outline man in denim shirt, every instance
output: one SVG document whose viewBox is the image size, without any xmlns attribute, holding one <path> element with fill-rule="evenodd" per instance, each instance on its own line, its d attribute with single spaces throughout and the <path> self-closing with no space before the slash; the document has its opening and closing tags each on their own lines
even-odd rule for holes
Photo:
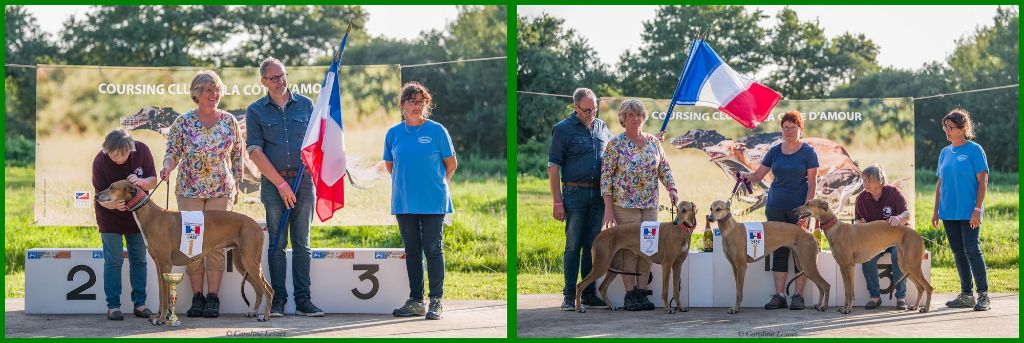
<svg viewBox="0 0 1024 343">
<path fill-rule="evenodd" d="M 592 266 L 591 248 L 593 241 L 601 230 L 604 206 L 600 191 L 601 160 L 611 135 L 604 122 L 596 117 L 598 111 L 596 95 L 589 88 L 577 88 L 573 96 L 574 113 L 553 127 L 549 156 L 548 174 L 553 201 L 553 218 L 566 223 L 566 241 L 563 258 L 564 281 L 562 310 L 570 311 L 575 309 L 575 289 L 578 274 L 585 276 L 590 273 Z M 583 304 L 591 306 L 607 306 L 596 294 L 593 283 L 584 290 L 581 300 Z"/>
<path fill-rule="evenodd" d="M 303 173 L 297 193 L 290 188 L 301 162 L 300 151 L 313 106 L 311 98 L 289 91 L 284 65 L 277 59 L 267 58 L 260 65 L 261 82 L 268 89 L 268 95 L 252 103 L 246 110 L 247 150 L 251 159 L 262 174 L 261 187 L 261 199 L 265 207 L 270 243 L 277 237 L 278 227 L 286 208 L 291 208 L 291 213 L 276 247 L 269 247 L 268 258 L 271 282 L 274 292 L 271 309 L 271 317 L 282 317 L 287 299 L 285 247 L 290 233 L 293 250 L 292 273 L 297 315 L 323 317 L 323 311 L 311 303 L 309 271 L 311 256 L 309 236 L 315 193 L 309 171 Z"/>
</svg>

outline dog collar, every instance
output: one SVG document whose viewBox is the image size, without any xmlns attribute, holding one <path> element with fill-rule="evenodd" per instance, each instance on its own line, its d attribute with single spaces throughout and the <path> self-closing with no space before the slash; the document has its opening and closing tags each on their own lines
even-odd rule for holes
<svg viewBox="0 0 1024 343">
<path fill-rule="evenodd" d="M 146 204 L 150 199 L 149 193 L 145 192 L 146 191 L 139 190 L 134 197 L 125 204 L 129 211 L 133 212 L 137 210 Z"/>
<path fill-rule="evenodd" d="M 832 219 L 827 222 L 823 224 L 819 222 L 818 225 L 819 229 L 826 230 L 830 229 L 833 226 L 837 223 L 837 219 L 838 218 L 834 217 Z"/>
</svg>

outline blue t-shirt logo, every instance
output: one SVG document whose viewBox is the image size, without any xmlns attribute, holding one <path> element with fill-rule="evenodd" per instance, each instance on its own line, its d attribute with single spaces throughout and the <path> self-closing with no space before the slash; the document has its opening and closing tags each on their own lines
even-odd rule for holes
<svg viewBox="0 0 1024 343">
<path fill-rule="evenodd" d="M 966 155 L 958 155 L 957 158 L 958 161 L 963 162 L 967 160 L 968 158 L 968 156 Z"/>
<path fill-rule="evenodd" d="M 432 141 L 431 137 L 427 136 L 422 136 L 418 138 L 418 142 L 424 144 L 428 144 L 432 142 Z"/>
</svg>

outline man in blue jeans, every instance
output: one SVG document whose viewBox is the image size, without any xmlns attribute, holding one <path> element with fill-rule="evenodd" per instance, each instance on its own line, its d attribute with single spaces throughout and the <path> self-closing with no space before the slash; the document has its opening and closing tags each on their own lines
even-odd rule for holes
<svg viewBox="0 0 1024 343">
<path fill-rule="evenodd" d="M 145 243 L 137 223 L 124 201 L 101 202 L 94 208 L 102 242 L 104 260 L 103 277 L 104 289 L 107 305 L 107 317 L 111 320 L 123 320 L 124 316 L 120 310 L 120 304 L 122 286 L 123 247 L 127 244 L 130 282 L 132 290 L 133 314 L 138 317 L 149 318 L 153 313 L 145 307 L 146 297 L 147 252 Z M 118 128 L 107 135 L 102 145 L 102 150 L 93 160 L 92 181 L 96 193 L 105 190 L 115 181 L 126 180 L 148 192 L 156 186 L 156 174 L 153 160 L 150 150 L 144 143 L 135 141 L 125 129 Z"/>
<path fill-rule="evenodd" d="M 597 98 L 591 89 L 577 88 L 573 95 L 574 113 L 554 126 L 549 153 L 549 165 L 548 170 L 550 187 L 553 199 L 553 218 L 566 223 L 566 240 L 563 258 L 564 281 L 562 310 L 571 311 L 575 309 L 575 292 L 578 274 L 584 276 L 590 273 L 592 266 L 591 246 L 601 229 L 604 207 L 600 191 L 601 160 L 611 135 L 604 122 L 597 118 L 598 109 Z M 595 293 L 594 283 L 583 291 L 581 302 L 589 306 L 607 306 Z"/>
<path fill-rule="evenodd" d="M 275 241 L 280 223 L 286 209 L 292 209 L 276 246 L 270 246 L 268 255 L 271 283 L 274 293 L 271 309 L 271 317 L 282 317 L 287 299 L 285 249 L 290 234 L 293 252 L 292 271 L 296 314 L 321 318 L 325 313 L 311 302 L 309 269 L 311 257 L 309 238 L 315 195 L 311 177 L 308 171 L 302 174 L 297 192 L 290 187 L 301 164 L 300 153 L 306 129 L 313 107 L 311 98 L 289 91 L 287 83 L 287 76 L 284 65 L 277 59 L 267 58 L 260 65 L 261 82 L 268 89 L 268 95 L 252 103 L 246 110 L 247 150 L 251 159 L 262 174 L 261 187 L 261 199 L 265 207 L 270 244 Z"/>
</svg>

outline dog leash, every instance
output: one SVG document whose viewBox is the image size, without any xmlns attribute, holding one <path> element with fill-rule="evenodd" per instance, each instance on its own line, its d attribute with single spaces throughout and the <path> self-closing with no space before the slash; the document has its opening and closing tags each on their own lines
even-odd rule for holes
<svg viewBox="0 0 1024 343">
<path fill-rule="evenodd" d="M 743 178 L 738 170 L 734 175 L 736 181 L 732 190 L 729 200 L 730 201 L 740 193 L 738 192 L 745 192 L 745 195 L 753 194 L 752 186 L 749 179 Z M 740 188 L 741 184 L 745 187 Z"/>
</svg>

